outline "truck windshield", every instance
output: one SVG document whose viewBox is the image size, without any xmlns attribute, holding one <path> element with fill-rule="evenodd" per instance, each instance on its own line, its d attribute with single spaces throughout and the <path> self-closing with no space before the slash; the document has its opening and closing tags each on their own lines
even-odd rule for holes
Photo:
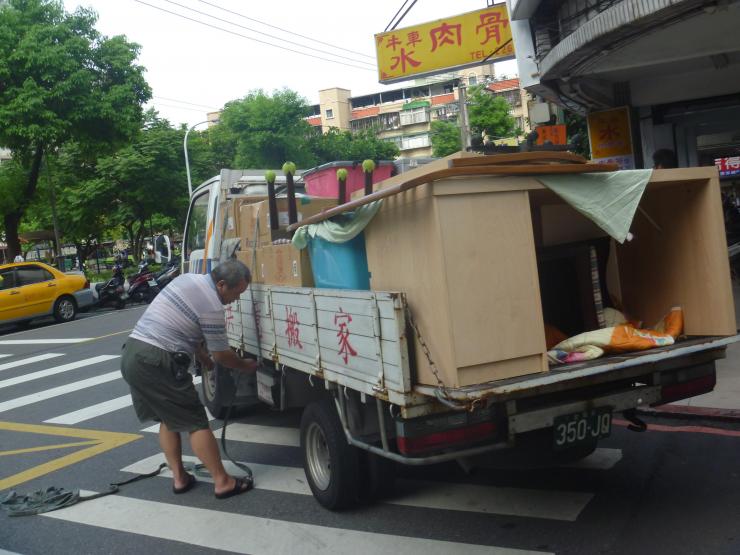
<svg viewBox="0 0 740 555">
<path fill-rule="evenodd" d="M 185 264 L 185 268 L 192 272 L 193 265 L 190 261 L 201 260 L 204 258 L 204 252 L 206 240 L 207 216 L 209 195 L 207 191 L 194 199 L 188 217 L 184 246 Z"/>
</svg>

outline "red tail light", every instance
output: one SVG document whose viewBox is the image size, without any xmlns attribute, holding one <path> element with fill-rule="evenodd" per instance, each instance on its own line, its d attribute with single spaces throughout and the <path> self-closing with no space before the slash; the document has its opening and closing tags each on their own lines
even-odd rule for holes
<svg viewBox="0 0 740 555">
<path fill-rule="evenodd" d="M 89 289 L 90 287 L 90 283 L 88 279 L 86 279 L 84 283 L 83 289 Z"/>
<path fill-rule="evenodd" d="M 399 451 L 403 454 L 412 455 L 467 443 L 473 443 L 490 437 L 496 435 L 496 425 L 492 422 L 482 422 L 469 427 L 459 428 L 434 433 L 417 437 L 411 437 L 397 436 L 397 443 Z"/>
<path fill-rule="evenodd" d="M 663 386 L 661 389 L 661 401 L 657 404 L 664 404 L 688 398 L 707 393 L 713 390 L 716 384 L 716 374 L 713 370 L 711 373 L 689 381 Z"/>
</svg>

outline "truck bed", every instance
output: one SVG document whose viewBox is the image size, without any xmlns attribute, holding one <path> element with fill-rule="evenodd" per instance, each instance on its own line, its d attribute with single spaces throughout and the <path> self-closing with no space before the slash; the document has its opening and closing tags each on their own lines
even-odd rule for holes
<svg viewBox="0 0 740 555">
<path fill-rule="evenodd" d="M 437 403 L 437 386 L 415 384 L 406 332 L 405 296 L 398 292 L 390 292 L 297 288 L 254 284 L 238 301 L 227 308 L 227 331 L 232 347 L 273 361 L 277 367 L 282 365 L 399 406 L 406 417 L 427 414 Z M 586 387 L 723 358 L 726 346 L 740 339 L 736 334 L 729 337 L 690 337 L 673 345 L 635 353 L 608 356 L 587 362 L 552 366 L 549 371 L 446 390 L 448 401 L 467 404 L 486 400 L 501 402 Z"/>
<path fill-rule="evenodd" d="M 665 370 L 675 367 L 724 358 L 726 346 L 740 340 L 740 335 L 726 337 L 692 337 L 678 342 L 671 346 L 659 347 L 645 351 L 618 355 L 611 355 L 580 363 L 557 365 L 551 365 L 550 372 L 524 376 L 460 388 L 448 391 L 449 398 L 462 402 L 468 402 L 478 399 L 489 399 L 498 401 L 511 400 L 530 395 L 552 393 L 583 385 L 592 385 L 609 381 L 634 377 L 646 374 L 646 365 L 652 366 L 647 372 Z M 433 388 L 426 386 L 417 386 L 416 390 L 425 395 L 433 394 Z"/>
</svg>

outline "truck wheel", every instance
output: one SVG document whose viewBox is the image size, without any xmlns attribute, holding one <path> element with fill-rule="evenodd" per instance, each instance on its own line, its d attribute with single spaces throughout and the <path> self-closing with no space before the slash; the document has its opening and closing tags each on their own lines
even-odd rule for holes
<svg viewBox="0 0 740 555">
<path fill-rule="evenodd" d="M 396 463 L 390 459 L 362 450 L 359 454 L 361 471 L 360 497 L 363 502 L 368 503 L 374 502 L 392 496 L 395 490 L 396 468 Z"/>
<path fill-rule="evenodd" d="M 63 296 L 56 300 L 53 310 L 53 315 L 57 322 L 68 322 L 74 320 L 77 312 L 77 309 L 75 301 L 71 296 Z"/>
<path fill-rule="evenodd" d="M 315 497 L 321 505 L 330 510 L 337 510 L 349 508 L 357 504 L 358 500 L 359 464 L 358 449 L 348 443 L 339 419 L 334 402 L 330 397 L 308 405 L 302 415 L 300 433 L 304 470 L 310 487 Z"/>
<path fill-rule="evenodd" d="M 233 401 L 235 396 L 235 392 L 234 383 L 229 371 L 216 364 L 213 370 L 209 370 L 204 367 L 202 369 L 202 388 L 204 403 L 210 412 L 215 418 L 222 419 L 225 417 L 229 407 Z"/>
</svg>

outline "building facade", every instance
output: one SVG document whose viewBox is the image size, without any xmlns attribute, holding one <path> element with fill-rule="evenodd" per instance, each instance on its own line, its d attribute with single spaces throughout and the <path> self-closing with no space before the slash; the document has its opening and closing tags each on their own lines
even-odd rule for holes
<svg viewBox="0 0 740 555">
<path fill-rule="evenodd" d="M 659 149 L 674 150 L 680 166 L 712 165 L 716 159 L 737 157 L 740 153 L 740 40 L 736 37 L 740 24 L 740 0 L 507 0 L 522 85 L 532 93 L 574 111 L 586 114 L 619 107 L 628 107 L 637 167 L 652 167 L 652 154 Z"/>
<path fill-rule="evenodd" d="M 525 133 L 530 130 L 528 107 L 533 98 L 520 87 L 518 79 L 496 79 L 491 63 L 456 74 L 444 74 L 431 79 L 419 80 L 412 86 L 352 97 L 350 91 L 340 88 L 325 89 L 319 92 L 320 102 L 312 107 L 313 115 L 308 118 L 308 122 L 325 132 L 332 127 L 342 130 L 357 131 L 374 128 L 381 139 L 392 142 L 397 145 L 403 158 L 420 158 L 432 156 L 431 125 L 433 121 L 457 121 L 460 108 L 460 88 L 478 85 L 486 85 L 491 94 L 502 96 L 509 102 L 518 127 Z"/>
</svg>

